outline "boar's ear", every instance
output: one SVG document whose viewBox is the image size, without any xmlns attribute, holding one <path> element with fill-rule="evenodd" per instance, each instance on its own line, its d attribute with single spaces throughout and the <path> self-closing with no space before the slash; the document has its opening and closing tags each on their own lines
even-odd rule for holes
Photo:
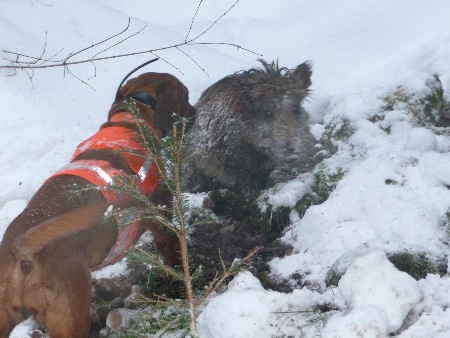
<svg viewBox="0 0 450 338">
<path fill-rule="evenodd" d="M 308 89 L 311 84 L 311 74 L 312 76 L 311 66 L 310 62 L 307 61 L 297 66 L 295 70 L 293 71 L 292 76 L 296 78 L 301 81 L 302 85 L 302 89 Z"/>
</svg>

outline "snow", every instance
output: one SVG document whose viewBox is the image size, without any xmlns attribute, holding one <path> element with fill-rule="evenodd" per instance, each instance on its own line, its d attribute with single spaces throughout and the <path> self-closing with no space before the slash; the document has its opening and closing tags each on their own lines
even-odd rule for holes
<svg viewBox="0 0 450 338">
<path fill-rule="evenodd" d="M 9 337 L 10 338 L 31 338 L 37 336 L 44 338 L 48 337 L 46 336 L 48 335 L 43 335 L 39 329 L 39 324 L 31 317 L 21 323 L 14 328 Z M 33 331 L 37 331 L 36 332 L 33 336 Z"/>
<path fill-rule="evenodd" d="M 339 294 L 339 290 L 330 290 L 322 294 L 305 288 L 293 291 L 290 295 L 268 290 L 264 290 L 255 276 L 248 272 L 242 272 L 229 283 L 227 292 L 212 299 L 199 317 L 199 332 L 201 337 L 222 337 L 233 338 L 256 337 L 275 337 L 281 333 L 294 336 L 298 335 L 299 330 L 315 335 L 319 332 L 318 328 L 310 324 L 309 320 L 313 319 L 317 315 L 312 311 L 308 311 L 313 305 L 334 301 L 335 296 Z M 307 313 L 306 318 L 301 318 L 301 313 Z"/>
<path fill-rule="evenodd" d="M 305 174 L 301 174 L 296 178 L 286 183 L 278 183 L 275 187 L 267 189 L 259 198 L 259 206 L 262 212 L 266 211 L 269 205 L 275 210 L 281 206 L 294 208 L 297 202 L 304 196 L 311 191 L 311 188 L 314 183 L 314 175 L 310 172 Z"/>
<path fill-rule="evenodd" d="M 277 2 L 266 0 L 241 0 L 218 24 L 199 39 L 203 42 L 231 42 L 261 54 L 268 60 L 279 58 L 280 65 L 293 68 L 306 60 L 311 60 L 313 69 L 312 95 L 304 106 L 311 116 L 311 131 L 319 140 L 331 125 L 335 125 L 333 145 L 338 151 L 322 162 L 328 173 L 344 173 L 335 189 L 324 203 L 310 207 L 302 218 L 295 210 L 291 215 L 292 224 L 281 240 L 294 246 L 293 254 L 270 261 L 272 275 L 290 279 L 293 274 L 301 275 L 306 285 L 286 294 L 263 289 L 257 279 L 247 272 L 239 274 L 228 286 L 227 291 L 212 298 L 199 316 L 199 332 L 201 338 L 250 337 L 384 337 L 391 334 L 397 337 L 448 337 L 450 333 L 450 277 L 433 274 L 417 281 L 395 268 L 385 256 L 391 253 L 408 251 L 447 261 L 449 236 L 441 219 L 450 207 L 450 136 L 441 130 L 415 123 L 407 104 L 397 103 L 391 111 L 385 111 L 383 98 L 400 88 L 419 97 L 427 96 L 434 73 L 438 75 L 448 99 L 450 90 L 450 24 L 450 4 L 444 0 L 429 2 L 417 0 L 320 1 L 292 0 Z M 69 67 L 71 72 L 88 83 L 84 84 L 61 69 L 36 70 L 31 80 L 26 73 L 0 69 L 0 120 L 1 146 L 0 235 L 47 178 L 66 164 L 78 144 L 93 134 L 104 121 L 118 85 L 125 74 L 154 55 L 140 56 L 101 62 Z M 43 1 L 54 6 L 45 6 L 37 1 L 19 2 L 3 1 L 0 16 L 0 49 L 40 56 L 47 35 L 46 56 L 51 57 L 63 48 L 56 59 L 121 31 L 131 16 L 130 34 L 148 25 L 142 33 L 102 55 L 148 49 L 184 41 L 199 3 L 170 0 L 162 2 L 105 0 Z M 203 90 L 224 76 L 256 65 L 257 55 L 225 45 L 191 45 L 180 47 L 206 70 L 207 75 L 182 53 L 173 49 L 156 53 L 179 69 L 162 60 L 141 70 L 173 73 L 190 89 L 190 103 L 195 103 Z M 265 192 L 262 199 L 274 207 L 293 206 L 313 186 L 313 175 L 307 174 Z M 189 36 L 193 37 L 212 24 L 234 1 L 203 1 Z M 343 275 L 338 286 L 327 286 L 325 281 L 331 268 Z M 328 303 L 333 309 L 322 316 L 311 308 Z M 106 276 L 123 271 L 123 262 L 100 273 Z M 343 126 L 351 131 L 346 139 L 336 137 Z M 191 198 L 191 205 L 200 206 L 202 194 Z"/>
<path fill-rule="evenodd" d="M 388 259 L 383 251 L 373 251 L 368 254 L 355 260 L 342 277 L 339 282 L 339 289 L 342 296 L 350 308 L 351 312 L 346 316 L 351 316 L 353 311 L 363 313 L 367 307 L 372 307 L 377 309 L 383 314 L 385 318 L 382 325 L 385 326 L 385 334 L 389 332 L 393 332 L 399 329 L 404 321 L 407 314 L 421 299 L 421 293 L 415 280 L 405 272 L 399 272 Z M 350 322 L 346 320 L 348 326 Z"/>
<path fill-rule="evenodd" d="M 188 193 L 184 194 L 184 198 L 185 198 L 187 203 L 188 203 L 190 209 L 195 208 L 201 208 L 203 203 L 204 198 L 206 197 L 206 193 L 202 192 L 203 193 L 192 194 Z"/>
<path fill-rule="evenodd" d="M 114 277 L 119 276 L 125 273 L 127 268 L 127 258 L 124 258 L 124 259 L 112 265 L 103 268 L 99 270 L 92 273 L 92 277 L 96 279 L 105 278 L 110 278 Z"/>
</svg>

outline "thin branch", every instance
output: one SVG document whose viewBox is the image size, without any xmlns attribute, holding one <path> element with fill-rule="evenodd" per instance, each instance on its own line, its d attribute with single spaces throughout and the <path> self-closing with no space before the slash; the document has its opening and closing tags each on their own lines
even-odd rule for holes
<svg viewBox="0 0 450 338">
<path fill-rule="evenodd" d="M 190 26 L 187 34 L 185 38 L 185 41 L 186 43 L 189 36 L 191 31 L 197 14 L 199 10 L 203 0 L 200 0 L 200 1 L 196 10 L 193 17 L 192 18 Z"/>
<path fill-rule="evenodd" d="M 198 66 L 209 78 L 209 75 L 204 68 L 203 68 L 189 55 L 178 47 L 174 47 L 186 56 Z"/>
<path fill-rule="evenodd" d="M 46 30 L 45 35 L 45 40 L 43 50 L 41 54 L 38 58 L 39 59 L 35 61 L 38 62 L 38 60 L 42 60 L 43 55 L 45 54 L 47 43 L 48 36 L 48 32 Z"/>
<path fill-rule="evenodd" d="M 101 51 L 93 56 L 92 58 L 95 59 L 95 57 L 104 52 L 118 45 L 123 43 L 125 41 L 142 32 L 147 26 L 146 24 L 142 29 L 123 39 L 109 47 Z"/>
<path fill-rule="evenodd" d="M 15 67 L 13 67 L 14 73 L 12 74 L 8 74 L 4 75 L 7 76 L 11 77 L 17 75 L 17 71 Z"/>
<path fill-rule="evenodd" d="M 97 43 L 93 44 L 90 46 L 80 50 L 74 53 L 72 53 L 63 61 L 67 63 L 68 60 L 74 56 L 83 52 L 89 49 L 99 45 L 120 35 L 127 31 L 129 29 L 131 21 L 131 19 L 129 16 L 127 26 L 120 32 L 105 39 Z"/>
<path fill-rule="evenodd" d="M 5 53 L 11 54 L 16 56 L 16 59 L 14 60 L 6 58 L 3 58 L 6 60 L 14 63 L 21 64 L 34 64 L 38 62 L 38 61 L 49 62 L 51 61 L 56 63 L 61 62 L 62 62 L 62 60 L 54 61 L 51 60 L 64 50 L 64 48 L 61 48 L 53 57 L 46 59 L 41 59 L 37 57 L 31 56 L 25 54 L 14 52 L 2 50 Z M 20 57 L 32 59 L 37 60 L 32 62 L 20 61 L 19 60 Z M 69 56 L 73 54 L 72 51 L 69 55 Z"/>
<path fill-rule="evenodd" d="M 39 61 L 43 61 L 42 62 L 41 64 L 46 62 L 49 61 L 42 58 L 45 53 L 46 49 L 47 41 L 47 30 L 45 33 L 45 38 L 44 43 L 43 50 L 40 56 L 38 57 L 33 57 L 18 53 L 14 52 L 3 51 L 6 53 L 11 53 L 9 54 L 17 55 L 16 56 L 15 60 L 7 59 L 4 60 L 10 61 L 13 64 L 21 64 L 36 65 Z M 23 61 L 19 61 L 20 56 L 28 58 L 35 60 L 33 61 L 27 62 Z"/>
<path fill-rule="evenodd" d="M 221 257 L 220 257 L 222 265 L 224 269 L 224 270 L 221 276 L 217 278 L 214 278 L 211 284 L 211 285 L 206 293 L 200 300 L 196 301 L 195 306 L 197 308 L 209 298 L 222 284 L 227 278 L 234 274 L 233 269 L 232 271 L 233 265 L 229 268 L 225 268 L 225 266 L 223 262 Z M 248 253 L 245 257 L 240 260 L 238 264 L 241 265 L 245 263 L 259 251 L 262 247 L 258 246 L 257 246 Z"/>
<path fill-rule="evenodd" d="M 202 36 L 209 31 L 212 27 L 216 25 L 220 19 L 224 17 L 240 0 L 238 0 L 221 15 L 207 28 L 202 32 L 195 37 L 189 40 L 184 42 L 188 42 L 196 40 Z"/>
<path fill-rule="evenodd" d="M 63 67 L 72 65 L 76 65 L 91 62 L 95 62 L 113 59 L 139 55 L 144 54 L 150 53 L 154 54 L 156 52 L 174 48 L 179 47 L 185 45 L 221 45 L 232 46 L 243 50 L 259 56 L 263 56 L 263 55 L 245 48 L 239 45 L 232 43 L 220 43 L 212 42 L 192 43 L 188 43 L 184 42 L 181 43 L 163 47 L 137 52 L 121 54 L 110 56 L 92 59 L 76 61 L 65 63 L 64 62 L 50 65 L 34 66 L 27 66 L 21 65 L 16 67 L 4 65 L 0 65 L 0 69 L 7 69 L 16 68 L 25 69 L 29 68 L 38 69 L 42 69 L 56 67 Z M 14 54 L 12 52 L 6 51 L 2 52 Z"/>
<path fill-rule="evenodd" d="M 45 62 L 56 62 L 58 61 L 53 61 L 54 58 L 56 58 L 56 56 L 60 54 L 64 49 L 65 48 L 62 48 L 51 57 L 46 60 L 43 60 L 42 65 Z"/>
<path fill-rule="evenodd" d="M 94 75 L 87 79 L 90 80 L 91 80 L 91 79 L 96 77 L 97 75 L 97 70 L 96 66 L 94 62 L 91 62 L 91 63 L 94 68 Z"/>
<path fill-rule="evenodd" d="M 163 61 L 164 62 L 170 66 L 171 66 L 175 69 L 179 71 L 183 76 L 185 74 L 177 67 L 171 63 L 169 62 L 165 59 L 153 52 L 150 53 L 152 54 Z"/>
<path fill-rule="evenodd" d="M 222 266 L 223 271 L 226 271 L 227 269 L 222 257 L 220 247 L 218 250 L 219 254 L 219 258 Z"/>
<path fill-rule="evenodd" d="M 80 78 L 74 74 L 74 73 L 69 70 L 69 67 L 66 66 L 65 69 L 68 73 L 68 74 L 72 76 L 84 84 L 89 87 L 93 90 L 95 91 L 95 88 L 94 88 L 85 81 Z M 34 67 L 33 70 L 34 72 Z"/>
<path fill-rule="evenodd" d="M 239 50 L 241 50 L 254 54 L 258 56 L 263 57 L 263 55 L 249 49 L 245 48 L 240 45 L 232 43 L 216 42 L 196 42 L 194 43 L 187 43 L 187 45 L 223 45 L 228 46 L 235 47 Z"/>
<path fill-rule="evenodd" d="M 37 0 L 35 0 L 36 2 L 42 5 L 47 7 L 51 7 L 55 5 L 49 4 L 47 4 L 41 1 Z"/>
<path fill-rule="evenodd" d="M 34 69 L 28 69 L 28 70 L 24 70 L 26 73 L 32 85 L 33 90 L 34 88 L 34 84 L 33 80 L 34 74 Z M 31 76 L 29 72 L 29 70 L 31 73 Z"/>
<path fill-rule="evenodd" d="M 5 60 L 11 63 L 7 65 L 0 65 L 0 69 L 14 69 L 17 73 L 17 69 L 25 71 L 25 69 L 43 69 L 55 67 L 62 67 L 66 69 L 70 66 L 86 63 L 90 63 L 127 57 L 150 53 L 154 54 L 158 52 L 170 49 L 178 49 L 186 55 L 204 71 L 202 67 L 186 53 L 181 51 L 179 47 L 187 45 L 191 46 L 200 45 L 221 45 L 235 47 L 239 50 L 242 50 L 256 55 L 262 57 L 263 55 L 233 43 L 219 42 L 197 42 L 198 39 L 204 35 L 222 19 L 227 14 L 235 7 L 240 0 L 236 1 L 209 26 L 193 38 L 189 38 L 194 22 L 202 1 L 201 0 L 195 13 L 188 32 L 183 42 L 177 43 L 167 46 L 140 51 L 113 55 L 102 57 L 96 57 L 101 53 L 123 43 L 126 40 L 142 32 L 147 27 L 144 27 L 137 32 L 131 35 L 98 53 L 93 56 L 86 59 L 75 61 L 68 61 L 75 56 L 82 53 L 96 46 L 98 46 L 114 38 L 119 36 L 128 30 L 130 26 L 130 19 L 128 19 L 128 24 L 124 30 L 90 46 L 75 52 L 71 52 L 65 59 L 55 61 L 54 58 L 61 53 L 62 49 L 50 58 L 43 58 L 47 47 L 47 31 L 43 51 L 39 57 L 30 56 L 25 54 L 4 50 L 1 50 L 7 54 L 15 55 L 15 60 L 6 58 Z M 21 61 L 21 58 L 28 58 L 35 61 L 29 62 Z M 167 63 L 182 73 L 182 71 L 169 62 L 163 59 Z"/>
</svg>

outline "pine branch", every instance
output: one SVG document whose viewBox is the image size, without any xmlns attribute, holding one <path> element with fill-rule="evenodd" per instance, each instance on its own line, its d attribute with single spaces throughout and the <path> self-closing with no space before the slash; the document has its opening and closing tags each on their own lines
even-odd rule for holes
<svg viewBox="0 0 450 338">
<path fill-rule="evenodd" d="M 70 189 L 68 192 L 67 197 L 69 201 L 77 202 L 80 201 L 88 200 L 93 198 L 99 194 L 99 187 L 95 185 L 91 184 L 87 184 L 87 185 L 81 188 L 77 187 L 76 189 Z"/>
<path fill-rule="evenodd" d="M 163 139 L 158 138 L 146 125 L 139 115 L 139 110 L 135 102 L 129 100 L 124 102 L 123 109 L 131 113 L 133 117 L 132 123 L 136 126 L 137 134 L 135 141 L 145 149 L 139 154 L 144 157 L 148 153 L 156 166 L 162 182 L 173 195 L 173 205 L 171 209 L 154 205 L 140 189 L 140 181 L 138 175 L 120 175 L 114 178 L 114 182 L 106 187 L 99 189 L 106 189 L 114 193 L 121 199 L 130 200 L 130 208 L 110 210 L 105 217 L 113 217 L 120 220 L 122 227 L 133 223 L 137 220 L 148 221 L 162 226 L 176 233 L 180 241 L 182 262 L 180 271 L 167 265 L 158 257 L 139 248 L 135 248 L 129 252 L 131 256 L 151 264 L 176 280 L 183 281 L 190 321 L 190 330 L 191 336 L 196 336 L 196 317 L 199 307 L 231 276 L 243 270 L 244 265 L 259 251 L 260 247 L 256 247 L 240 260 L 233 263 L 230 267 L 226 267 L 221 258 L 223 273 L 219 276 L 215 276 L 210 283 L 209 287 L 201 299 L 195 301 L 188 255 L 187 236 L 188 205 L 182 187 L 182 166 L 185 160 L 192 155 L 186 148 L 189 141 L 187 130 L 189 121 L 182 119 L 174 122 L 171 134 Z M 98 195 L 98 188 L 89 186 L 80 190 L 78 194 L 88 194 L 95 190 Z M 118 150 L 122 155 L 128 152 L 126 148 Z M 129 152 L 133 154 L 140 151 L 134 149 Z"/>
<path fill-rule="evenodd" d="M 150 254 L 141 248 L 136 247 L 130 251 L 130 254 L 136 258 L 141 261 L 145 261 L 155 266 L 159 269 L 163 271 L 176 280 L 183 280 L 183 274 L 177 271 L 173 268 L 163 263 L 159 258 L 154 255 Z"/>
<path fill-rule="evenodd" d="M 145 194 L 140 188 L 140 182 L 139 178 L 135 175 L 131 175 L 123 174 L 124 175 L 119 175 L 114 178 L 112 183 L 105 187 L 100 189 L 114 192 L 118 196 L 119 200 L 129 200 L 132 204 L 149 205 L 149 201 Z"/>
</svg>

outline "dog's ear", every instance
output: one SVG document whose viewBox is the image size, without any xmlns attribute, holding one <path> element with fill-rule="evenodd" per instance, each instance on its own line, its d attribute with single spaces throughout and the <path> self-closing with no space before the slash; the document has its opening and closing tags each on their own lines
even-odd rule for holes
<svg viewBox="0 0 450 338">
<path fill-rule="evenodd" d="M 171 126 L 174 120 L 174 114 L 175 114 L 181 117 L 188 118 L 195 116 L 195 109 L 189 104 L 188 97 L 188 90 L 181 82 L 176 79 L 169 81 L 165 81 L 159 84 L 156 89 L 156 112 L 154 120 L 155 127 L 165 133 Z"/>
<path fill-rule="evenodd" d="M 96 224 L 110 205 L 103 199 L 98 199 L 95 203 L 91 203 L 45 221 L 27 231 L 26 233 L 16 239 L 13 244 L 13 250 L 17 258 L 22 259 L 30 259 L 35 254 L 51 243 L 61 238 L 87 229 Z"/>
<path fill-rule="evenodd" d="M 195 116 L 195 109 L 188 103 L 188 90 L 177 78 L 172 75 L 164 73 L 144 73 L 135 78 L 128 80 L 120 90 L 117 99 L 118 101 L 122 100 L 125 96 L 136 91 L 143 91 L 152 96 L 156 99 L 156 113 L 153 117 L 153 122 L 154 127 L 164 133 L 172 126 L 173 121 L 173 114 L 188 118 Z M 109 117 L 120 108 L 120 103 L 114 103 L 110 111 Z M 143 105 L 142 109 L 146 109 Z"/>
<path fill-rule="evenodd" d="M 189 94 L 188 90 L 182 83 L 178 81 L 178 94 L 177 94 L 180 99 L 179 102 L 180 106 L 176 112 L 180 117 L 187 118 L 192 118 L 195 116 L 196 112 L 194 108 L 189 103 Z"/>
</svg>

